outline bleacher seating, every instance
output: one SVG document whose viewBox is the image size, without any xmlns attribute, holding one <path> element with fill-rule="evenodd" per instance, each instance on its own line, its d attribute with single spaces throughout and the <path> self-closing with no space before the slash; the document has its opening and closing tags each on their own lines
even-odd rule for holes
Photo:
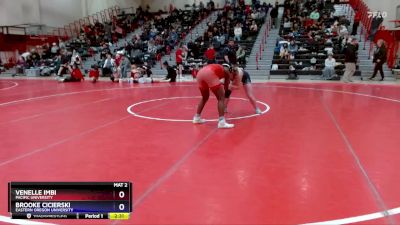
<svg viewBox="0 0 400 225">
<path fill-rule="evenodd" d="M 190 73 L 190 64 L 193 62 L 205 61 L 204 54 L 210 44 L 213 44 L 216 54 L 216 62 L 220 63 L 224 62 L 224 51 L 227 46 L 227 41 L 234 39 L 234 28 L 233 24 L 240 23 L 245 24 L 242 26 L 243 34 L 240 41 L 235 41 L 236 49 L 240 46 L 244 47 L 245 55 L 249 56 L 252 49 L 261 26 L 265 21 L 265 16 L 268 11 L 268 8 L 266 4 L 257 7 L 244 4 L 244 1 L 240 1 L 236 7 L 228 5 L 224 8 L 222 13 L 220 13 L 215 23 L 213 24 L 209 24 L 208 28 L 204 34 L 196 39 L 195 41 L 188 44 L 190 54 L 192 48 L 200 50 L 194 55 L 198 56 L 188 60 L 188 63 L 185 67 L 184 73 Z M 258 27 L 257 32 L 251 32 L 249 28 L 252 21 L 255 21 Z M 252 18 L 252 12 L 260 14 L 259 18 Z M 245 63 L 239 65 L 245 68 L 246 64 L 246 60 Z M 235 15 L 229 19 L 228 18 L 231 14 Z M 226 29 L 230 30 L 227 33 Z M 220 37 L 221 37 L 222 36 L 222 42 Z"/>
<path fill-rule="evenodd" d="M 338 28 L 342 25 L 347 26 L 349 23 L 342 17 L 330 17 L 331 13 L 334 8 L 330 2 L 326 0 L 325 5 L 310 1 L 306 13 L 302 10 L 298 10 L 300 6 L 291 4 L 289 0 L 285 0 L 284 4 L 285 8 L 279 33 L 281 37 L 277 40 L 272 63 L 272 69 L 270 72 L 271 75 L 286 75 L 293 73 L 300 75 L 322 75 L 322 72 L 328 52 L 333 53 L 333 57 L 336 61 L 336 75 L 341 76 L 344 72 L 345 65 L 344 64 L 345 55 L 343 54 L 346 41 L 342 41 L 349 36 L 338 31 L 330 28 L 336 22 Z M 283 46 L 290 46 L 290 41 L 294 41 L 298 51 L 289 52 L 290 56 L 285 57 L 280 54 Z M 315 22 L 307 17 L 314 9 L 319 9 L 320 18 Z M 358 65 L 355 76 L 361 75 Z M 310 62 L 314 57 L 315 63 Z M 290 28 L 283 26 L 288 26 L 289 23 Z"/>
</svg>

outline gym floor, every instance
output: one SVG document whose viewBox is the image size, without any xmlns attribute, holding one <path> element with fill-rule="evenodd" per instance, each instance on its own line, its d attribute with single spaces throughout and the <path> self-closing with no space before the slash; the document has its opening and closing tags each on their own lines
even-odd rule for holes
<svg viewBox="0 0 400 225">
<path fill-rule="evenodd" d="M 234 92 L 227 116 L 236 127 L 230 130 L 218 130 L 216 122 L 217 115 L 215 96 L 210 98 L 203 116 L 210 121 L 202 125 L 194 125 L 190 122 L 195 112 L 200 93 L 194 83 L 140 85 L 127 83 L 117 84 L 103 81 L 96 83 L 58 83 L 48 80 L 13 80 L 1 79 L 0 84 L 0 197 L 0 224 L 11 224 L 7 218 L 7 183 L 11 181 L 132 181 L 134 185 L 134 210 L 129 221 L 41 221 L 42 223 L 69 224 L 302 224 L 306 223 L 339 224 L 400 224 L 400 153 L 400 85 L 271 82 L 253 84 L 253 89 L 264 114 L 256 116 L 242 89 Z"/>
</svg>

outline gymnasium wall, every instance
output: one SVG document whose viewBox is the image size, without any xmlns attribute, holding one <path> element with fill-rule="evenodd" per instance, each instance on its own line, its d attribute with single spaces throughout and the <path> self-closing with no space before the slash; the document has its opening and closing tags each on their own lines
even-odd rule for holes
<svg viewBox="0 0 400 225">
<path fill-rule="evenodd" d="M 78 19 L 83 17 L 82 10 L 82 5 L 81 0 L 40 0 L 40 19 L 41 23 L 51 27 L 59 27 L 74 21 Z"/>
<path fill-rule="evenodd" d="M 23 24 L 28 23 L 40 23 L 39 0 L 0 0 L 0 26 L 7 26 Z"/>
<path fill-rule="evenodd" d="M 142 0 L 82 0 L 82 3 L 85 15 L 91 15 L 100 11 L 114 6 L 117 5 L 122 9 L 127 8 L 134 7 L 135 9 L 142 4 Z"/>
<path fill-rule="evenodd" d="M 43 24 L 54 27 L 58 26 L 62 26 L 77 19 L 82 17 L 81 0 L 0 0 L 0 26 L 8 26 L 24 24 Z"/>
</svg>

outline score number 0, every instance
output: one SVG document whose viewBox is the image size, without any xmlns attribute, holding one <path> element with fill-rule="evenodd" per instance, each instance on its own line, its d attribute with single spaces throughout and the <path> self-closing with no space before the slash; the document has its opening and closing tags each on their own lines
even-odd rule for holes
<svg viewBox="0 0 400 225">
<path fill-rule="evenodd" d="M 125 192 L 124 191 L 120 191 L 118 195 L 120 199 L 123 199 L 125 196 Z M 125 205 L 123 204 L 119 204 L 119 210 L 122 211 L 125 209 Z"/>
<path fill-rule="evenodd" d="M 125 192 L 121 191 L 120 191 L 118 195 L 118 197 L 122 199 L 123 198 L 125 197 Z M 119 210 L 123 211 L 125 209 L 125 205 L 123 204 L 119 204 L 118 209 L 119 207 Z"/>
</svg>

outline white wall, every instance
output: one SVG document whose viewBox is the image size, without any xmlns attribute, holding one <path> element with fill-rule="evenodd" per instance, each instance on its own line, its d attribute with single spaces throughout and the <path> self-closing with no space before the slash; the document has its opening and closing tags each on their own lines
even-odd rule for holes
<svg viewBox="0 0 400 225">
<path fill-rule="evenodd" d="M 42 24 L 53 27 L 61 27 L 83 17 L 82 10 L 81 0 L 40 0 L 40 20 Z"/>
<path fill-rule="evenodd" d="M 39 0 L 0 0 L 0 26 L 8 26 L 24 24 L 29 23 L 40 23 L 39 8 L 39 3 L 38 5 Z"/>
<path fill-rule="evenodd" d="M 83 13 L 86 15 L 91 15 L 105 9 L 118 5 L 121 9 L 133 7 L 135 9 L 142 4 L 142 0 L 82 0 L 83 8 L 87 7 L 87 11 Z"/>
<path fill-rule="evenodd" d="M 0 26 L 8 25 L 6 26 L 25 24 L 44 24 L 50 26 L 62 26 L 82 17 L 81 0 L 0 0 Z"/>
</svg>

